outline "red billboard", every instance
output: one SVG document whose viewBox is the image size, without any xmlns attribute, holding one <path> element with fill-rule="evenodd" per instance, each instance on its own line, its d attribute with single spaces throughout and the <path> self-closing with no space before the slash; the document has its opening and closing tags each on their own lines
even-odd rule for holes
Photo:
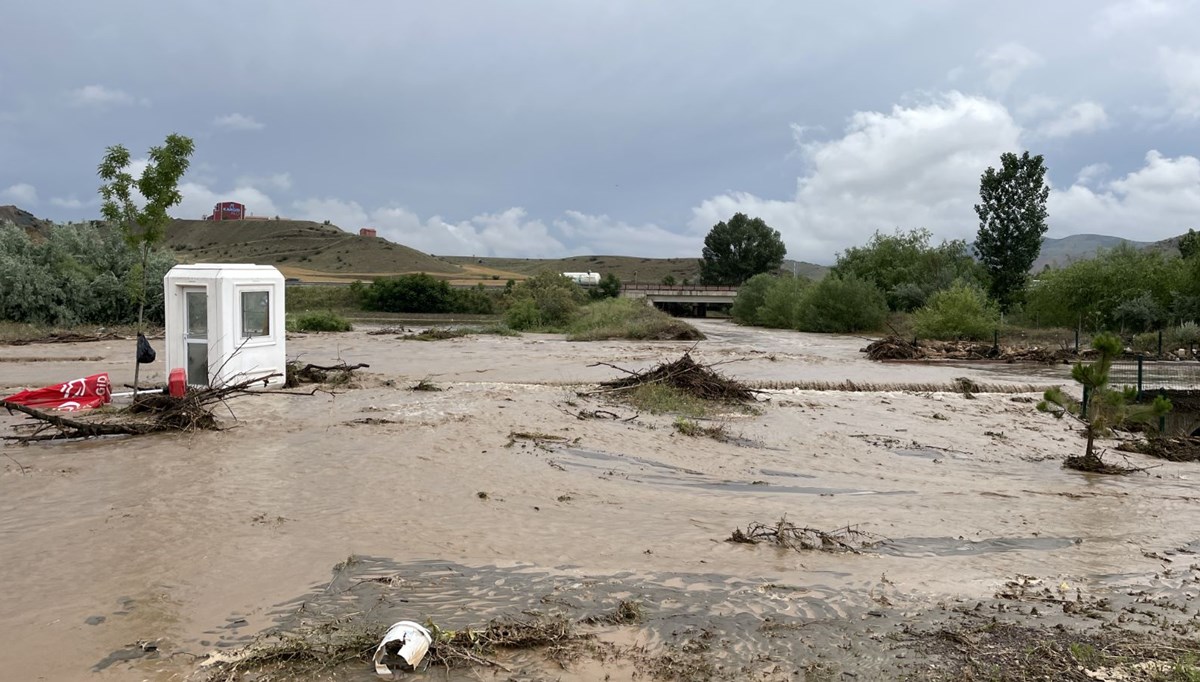
<svg viewBox="0 0 1200 682">
<path fill-rule="evenodd" d="M 220 202 L 215 205 L 212 214 L 205 219 L 208 220 L 241 220 L 245 218 L 246 212 L 246 207 L 242 204 L 235 202 Z"/>
</svg>

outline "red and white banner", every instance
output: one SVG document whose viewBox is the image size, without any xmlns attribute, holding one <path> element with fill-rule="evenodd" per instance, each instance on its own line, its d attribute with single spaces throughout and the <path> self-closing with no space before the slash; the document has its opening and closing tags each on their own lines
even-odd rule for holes
<svg viewBox="0 0 1200 682">
<path fill-rule="evenodd" d="M 77 379 L 53 386 L 23 391 L 2 399 L 10 402 L 38 409 L 56 409 L 66 411 L 73 411 L 96 408 L 109 403 L 111 399 L 111 390 L 109 377 L 107 372 Z"/>
</svg>

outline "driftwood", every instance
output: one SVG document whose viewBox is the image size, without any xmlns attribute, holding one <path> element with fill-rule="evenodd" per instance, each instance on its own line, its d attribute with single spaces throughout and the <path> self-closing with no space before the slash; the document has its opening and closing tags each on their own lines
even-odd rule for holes
<svg viewBox="0 0 1200 682">
<path fill-rule="evenodd" d="M 785 516 L 773 525 L 751 523 L 744 532 L 739 528 L 734 530 L 726 542 L 745 544 L 757 544 L 762 542 L 797 551 L 813 550 L 858 553 L 863 549 L 875 547 L 887 541 L 886 539 L 860 530 L 857 526 L 828 531 L 798 526 L 788 521 Z"/>
<path fill-rule="evenodd" d="M 869 359 L 877 361 L 893 360 L 996 360 L 1009 363 L 1022 362 L 1053 364 L 1068 363 L 1084 355 L 1065 348 L 998 346 L 988 343 L 961 341 L 935 341 L 931 340 L 909 341 L 894 335 L 873 342 L 862 349 Z"/>
<path fill-rule="evenodd" d="M 306 383 L 326 384 L 324 383 L 341 384 L 348 383 L 353 377 L 353 372 L 358 369 L 369 368 L 369 364 L 363 363 L 352 365 L 343 362 L 335 365 L 328 366 L 312 364 L 301 365 L 297 362 L 289 362 L 286 366 L 285 388 L 293 388 Z"/>
<path fill-rule="evenodd" d="M 607 366 L 629 375 L 602 383 L 603 392 L 630 390 L 646 385 L 659 384 L 672 387 L 699 399 L 733 403 L 749 402 L 753 400 L 755 391 L 741 383 L 718 374 L 708 366 L 695 362 L 689 352 L 673 362 L 661 364 L 644 372 L 633 371 L 607 363 L 596 363 L 590 366 Z"/>
<path fill-rule="evenodd" d="M 223 386 L 191 390 L 184 397 L 176 398 L 160 393 L 141 394 L 128 406 L 117 410 L 101 409 L 92 412 L 59 414 L 0 400 L 0 407 L 27 415 L 32 421 L 17 426 L 32 427 L 31 433 L 13 436 L 3 436 L 4 440 L 26 443 L 50 440 L 67 440 L 114 436 L 133 436 L 161 432 L 207 430 L 218 430 L 220 426 L 212 410 L 219 404 L 228 408 L 226 400 L 242 395 L 255 393 L 253 389 L 281 375 L 274 374 Z"/>
</svg>

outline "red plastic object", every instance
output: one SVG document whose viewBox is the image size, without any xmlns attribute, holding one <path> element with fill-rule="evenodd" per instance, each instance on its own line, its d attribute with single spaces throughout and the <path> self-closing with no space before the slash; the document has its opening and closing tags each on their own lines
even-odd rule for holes
<svg viewBox="0 0 1200 682">
<path fill-rule="evenodd" d="M 168 392 L 172 397 L 181 398 L 185 396 L 187 388 L 186 373 L 183 368 L 175 368 L 170 371 L 168 383 Z"/>
<path fill-rule="evenodd" d="M 47 387 L 23 391 L 5 398 L 9 402 L 36 408 L 72 411 L 95 408 L 108 403 L 111 399 L 109 378 L 106 372 Z"/>
</svg>

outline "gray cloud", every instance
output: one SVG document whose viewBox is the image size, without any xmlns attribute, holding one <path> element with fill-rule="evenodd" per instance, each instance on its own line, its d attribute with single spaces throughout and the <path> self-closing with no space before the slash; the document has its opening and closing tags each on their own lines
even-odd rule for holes
<svg viewBox="0 0 1200 682">
<path fill-rule="evenodd" d="M 178 215 L 200 216 L 218 200 L 243 200 L 255 214 L 330 219 L 352 230 L 372 222 L 391 237 L 428 251 L 533 255 L 603 251 L 651 255 L 697 255 L 706 227 L 738 207 L 763 211 L 786 234 L 793 255 L 820 261 L 878 228 L 927 226 L 942 236 L 971 236 L 978 175 L 1004 151 L 1044 152 L 1060 197 L 1051 203 L 1055 232 L 1112 230 L 1136 236 L 1152 218 L 1173 229 L 1192 189 L 1185 172 L 1200 113 L 1193 26 L 1200 23 L 1200 7 L 1194 0 L 1063 0 L 1020 13 L 1007 6 L 937 0 L 918 4 L 874 0 L 856 5 L 698 0 L 581 2 L 533 0 L 518 7 L 479 0 L 411 4 L 366 0 L 347 6 L 304 0 L 276 5 L 215 0 L 204 3 L 63 0 L 55 3 L 9 3 L 4 18 L 17 26 L 0 57 L 0 189 L 27 184 L 49 199 L 38 212 L 62 220 L 95 216 L 96 165 L 107 145 L 122 143 L 139 156 L 171 131 L 194 136 L 198 148 Z M 1137 184 L 1169 163 L 1175 173 L 1164 194 Z M 179 40 L 178 26 L 206 27 L 202 40 Z M 1093 221 L 1096 206 L 1130 206 Z M 32 66 L 17 59 L 42 54 Z"/>
</svg>

